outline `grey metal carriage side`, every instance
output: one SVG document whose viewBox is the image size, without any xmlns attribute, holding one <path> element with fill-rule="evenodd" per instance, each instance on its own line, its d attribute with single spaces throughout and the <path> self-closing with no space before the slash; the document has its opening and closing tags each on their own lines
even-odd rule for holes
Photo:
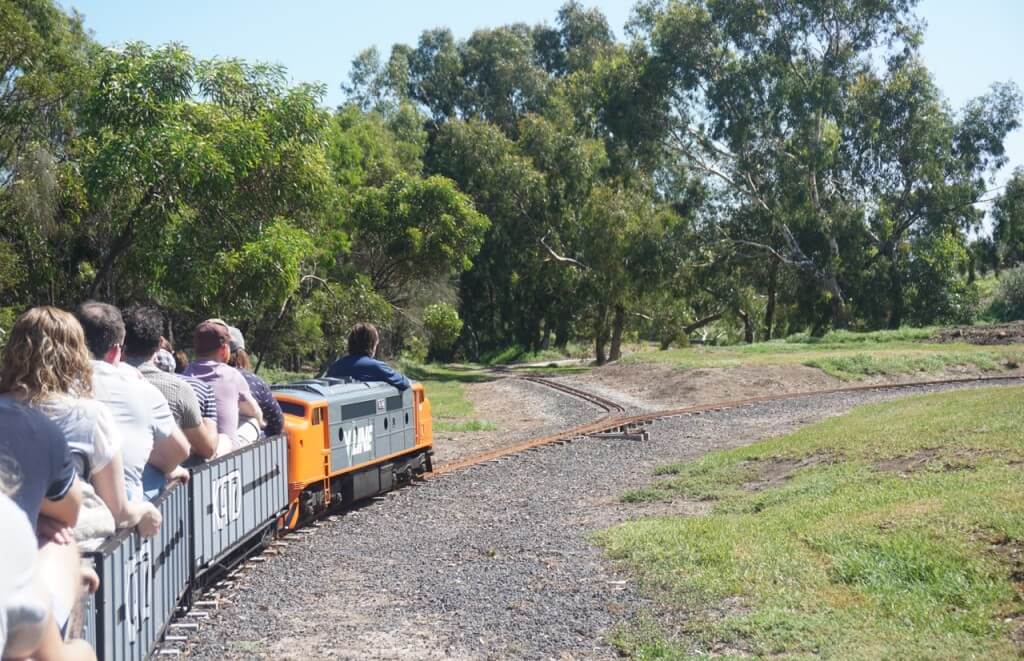
<svg viewBox="0 0 1024 661">
<path fill-rule="evenodd" d="M 283 436 L 274 436 L 193 468 L 189 486 L 192 535 L 192 560 L 193 580 L 197 579 L 246 542 L 267 529 L 288 506 L 287 463 L 287 439 Z"/>
<path fill-rule="evenodd" d="M 134 530 L 124 530 L 105 541 L 91 556 L 100 580 L 100 587 L 85 610 L 85 639 L 92 644 L 100 661 L 134 661 L 149 658 L 173 618 L 176 608 L 190 589 L 191 579 L 189 492 L 185 486 L 175 485 L 153 501 L 163 518 L 161 528 L 153 538 L 144 541 Z"/>
</svg>

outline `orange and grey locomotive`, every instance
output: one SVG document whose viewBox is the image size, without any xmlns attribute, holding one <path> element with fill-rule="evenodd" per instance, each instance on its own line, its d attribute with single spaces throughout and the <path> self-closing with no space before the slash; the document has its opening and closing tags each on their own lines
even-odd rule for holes
<svg viewBox="0 0 1024 661">
<path fill-rule="evenodd" d="M 432 469 L 432 430 L 430 404 L 420 383 L 402 391 L 384 383 L 329 379 L 303 381 L 273 388 L 285 417 L 284 435 L 271 437 L 191 469 L 190 481 L 170 487 L 153 502 L 164 518 L 160 533 L 145 541 L 133 530 L 121 530 L 90 555 L 101 579 L 100 590 L 86 602 L 82 630 L 101 660 L 146 659 L 155 653 L 177 611 L 190 608 L 194 599 L 219 573 L 271 539 L 276 531 L 293 529 L 331 505 L 351 503 L 395 488 Z"/>
</svg>

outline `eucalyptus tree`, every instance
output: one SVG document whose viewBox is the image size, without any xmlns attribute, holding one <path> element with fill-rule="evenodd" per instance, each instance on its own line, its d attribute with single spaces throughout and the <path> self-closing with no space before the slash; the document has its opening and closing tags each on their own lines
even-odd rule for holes
<svg viewBox="0 0 1024 661">
<path fill-rule="evenodd" d="M 819 294 L 805 299 L 813 309 L 815 300 L 827 300 L 831 325 L 844 328 L 851 316 L 850 285 L 864 267 L 866 248 L 890 262 L 888 323 L 899 324 L 904 297 L 899 260 L 912 236 L 930 224 L 962 227 L 974 222 L 970 205 L 984 193 L 983 178 L 1002 163 L 1002 138 L 1015 127 L 1020 106 L 1015 88 L 998 85 L 991 94 L 969 104 L 958 118 L 947 108 L 916 56 L 922 30 L 912 13 L 913 0 L 801 0 L 730 2 L 723 0 L 674 0 L 641 5 L 637 20 L 652 51 L 651 72 L 662 75 L 674 122 L 665 142 L 682 161 L 703 173 L 736 210 L 757 210 L 767 226 L 757 237 L 733 235 L 728 238 L 756 248 L 798 272 Z"/>
<path fill-rule="evenodd" d="M 83 28 L 81 16 L 66 14 L 51 0 L 12 0 L 0 3 L 0 314 L 10 316 L 14 308 L 3 314 L 3 306 L 60 301 L 65 279 L 62 270 L 64 257 L 54 246 L 68 242 L 69 230 L 61 223 L 61 209 L 68 196 L 75 197 L 76 191 L 67 184 L 75 176 L 66 148 L 75 131 L 75 110 L 91 79 L 90 55 L 96 47 Z"/>
<path fill-rule="evenodd" d="M 998 263 L 1008 268 L 1018 266 L 1024 259 L 1024 167 L 1017 167 L 993 205 L 993 238 L 997 254 Z"/>
</svg>

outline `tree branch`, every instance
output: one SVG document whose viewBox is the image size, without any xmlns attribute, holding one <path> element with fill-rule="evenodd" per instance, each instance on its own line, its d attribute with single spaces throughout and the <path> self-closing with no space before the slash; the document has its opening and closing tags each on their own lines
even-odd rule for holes
<svg viewBox="0 0 1024 661">
<path fill-rule="evenodd" d="M 560 263 L 565 264 L 586 270 L 590 268 L 589 267 L 573 258 L 559 255 L 546 243 L 546 235 L 539 239 L 540 244 L 547 250 L 551 257 L 544 261 L 549 261 L 553 260 Z"/>
</svg>

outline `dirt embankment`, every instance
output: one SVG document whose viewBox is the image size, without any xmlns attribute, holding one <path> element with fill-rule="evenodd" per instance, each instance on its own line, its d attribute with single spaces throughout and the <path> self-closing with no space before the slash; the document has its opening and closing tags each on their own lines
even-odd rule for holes
<svg viewBox="0 0 1024 661">
<path fill-rule="evenodd" d="M 948 343 L 959 342 L 982 345 L 1004 345 L 1020 343 L 1024 343 L 1024 320 L 1006 323 L 975 326 L 965 326 L 943 329 L 934 338 L 929 340 L 933 342 Z"/>
</svg>

